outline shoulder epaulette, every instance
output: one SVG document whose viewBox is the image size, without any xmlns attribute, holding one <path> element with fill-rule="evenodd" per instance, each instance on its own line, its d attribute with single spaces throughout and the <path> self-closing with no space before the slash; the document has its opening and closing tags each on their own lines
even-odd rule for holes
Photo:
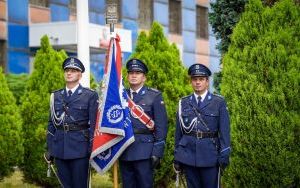
<svg viewBox="0 0 300 188">
<path fill-rule="evenodd" d="M 193 95 L 188 95 L 181 98 L 181 100 L 183 100 L 187 99 Z"/>
<path fill-rule="evenodd" d="M 57 89 L 59 90 L 55 90 L 50 93 L 54 93 L 62 91 L 64 89 Z"/>
<path fill-rule="evenodd" d="M 217 94 L 213 93 L 212 95 L 213 95 L 220 98 L 224 99 L 224 96 Z"/>
<path fill-rule="evenodd" d="M 83 89 L 84 89 L 94 92 L 95 90 L 87 87 L 83 87 Z"/>
<path fill-rule="evenodd" d="M 154 88 L 152 88 L 148 87 L 148 90 L 158 93 L 160 92 L 160 91 Z"/>
</svg>

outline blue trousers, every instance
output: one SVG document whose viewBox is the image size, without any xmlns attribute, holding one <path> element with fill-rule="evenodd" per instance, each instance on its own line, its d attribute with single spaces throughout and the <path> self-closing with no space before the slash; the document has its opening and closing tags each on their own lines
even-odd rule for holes
<svg viewBox="0 0 300 188">
<path fill-rule="evenodd" d="M 150 158 L 145 160 L 131 161 L 121 161 L 119 162 L 122 176 L 122 180 L 123 188 L 153 188 L 153 170 Z"/>
<path fill-rule="evenodd" d="M 218 188 L 219 186 L 219 167 L 215 166 L 216 167 L 196 167 L 187 165 L 183 165 L 183 167 L 186 178 L 188 188 Z"/>
<path fill-rule="evenodd" d="M 64 188 L 86 188 L 88 187 L 89 165 L 89 158 L 70 159 L 66 160 L 56 158 L 55 161 L 56 166 L 58 171 L 58 175 L 62 183 Z"/>
</svg>

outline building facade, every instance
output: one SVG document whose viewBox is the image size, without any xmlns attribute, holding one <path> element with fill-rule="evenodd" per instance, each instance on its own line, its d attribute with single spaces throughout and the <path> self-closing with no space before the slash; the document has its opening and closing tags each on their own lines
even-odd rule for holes
<svg viewBox="0 0 300 188">
<path fill-rule="evenodd" d="M 116 26 L 118 32 L 126 38 L 122 48 L 123 60 L 126 61 L 134 49 L 139 32 L 143 30 L 149 30 L 154 20 L 163 25 L 165 34 L 170 42 L 176 43 L 181 53 L 182 61 L 186 67 L 194 63 L 201 63 L 206 65 L 214 72 L 219 72 L 219 54 L 215 48 L 216 44 L 216 40 L 210 28 L 208 21 L 209 0 L 114 0 L 118 3 L 119 22 Z M 32 70 L 32 65 L 33 57 L 37 49 L 41 35 L 47 34 L 52 45 L 57 49 L 65 49 L 68 54 L 76 56 L 76 36 L 72 38 L 72 33 L 77 33 L 72 28 L 76 22 L 76 0 L 0 0 L 0 64 L 4 69 L 6 73 L 30 73 Z M 90 42 L 90 69 L 98 81 L 102 79 L 105 57 L 105 52 L 109 35 L 109 27 L 105 23 L 105 16 L 106 0 L 88 0 L 89 14 L 89 35 L 90 39 L 95 37 L 94 41 Z"/>
</svg>

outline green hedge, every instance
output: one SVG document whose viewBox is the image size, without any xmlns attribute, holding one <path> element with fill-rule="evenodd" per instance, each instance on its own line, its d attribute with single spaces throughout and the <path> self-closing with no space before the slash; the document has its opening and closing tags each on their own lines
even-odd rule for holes
<svg viewBox="0 0 300 188">
<path fill-rule="evenodd" d="M 48 123 L 49 111 L 49 100 L 51 92 L 60 88 L 64 87 L 64 77 L 62 69 L 62 62 L 67 56 L 64 51 L 57 52 L 50 45 L 48 37 L 44 36 L 41 40 L 41 48 L 38 50 L 34 60 L 34 69 L 27 82 L 26 87 L 26 91 L 22 99 L 21 111 L 24 122 L 24 135 L 25 141 L 24 146 L 25 152 L 23 169 L 25 181 L 45 186 L 54 186 L 58 184 L 54 176 L 51 178 L 46 177 L 47 166 L 42 154 L 45 152 L 46 132 Z"/>
<path fill-rule="evenodd" d="M 18 166 L 22 163 L 24 150 L 23 149 L 23 142 L 22 125 L 22 121 L 18 106 L 16 105 L 16 101 L 14 97 L 12 92 L 10 91 L 7 83 L 3 73 L 2 74 L 2 69 L 0 66 L 0 179 L 1 181 L 4 177 L 12 174 L 14 170 L 13 167 Z"/>
<path fill-rule="evenodd" d="M 232 135 L 232 153 L 231 164 L 223 179 L 224 184 L 228 187 L 300 187 L 300 141 L 299 137 L 300 131 L 300 100 L 299 96 L 300 66 L 300 6 L 294 4 L 292 0 L 283 0 L 276 3 L 272 8 L 263 6 L 261 0 L 250 0 L 245 12 L 233 32 L 231 45 L 228 52 L 224 57 L 221 88 L 221 93 L 226 97 L 231 115 Z"/>
</svg>

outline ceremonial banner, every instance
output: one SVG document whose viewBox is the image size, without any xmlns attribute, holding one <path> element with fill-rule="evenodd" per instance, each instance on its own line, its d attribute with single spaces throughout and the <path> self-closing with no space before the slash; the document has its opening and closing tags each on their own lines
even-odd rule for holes
<svg viewBox="0 0 300 188">
<path fill-rule="evenodd" d="M 130 111 L 128 105 L 128 97 L 122 81 L 122 74 L 121 69 L 122 65 L 121 58 L 121 50 L 119 42 L 120 40 L 118 36 L 111 38 L 108 52 L 106 60 L 102 91 L 99 97 L 99 105 L 97 117 L 97 121 L 94 134 L 93 145 L 90 160 L 92 166 L 101 174 L 105 173 L 114 163 L 126 148 L 134 141 L 134 137 L 130 117 Z"/>
</svg>

